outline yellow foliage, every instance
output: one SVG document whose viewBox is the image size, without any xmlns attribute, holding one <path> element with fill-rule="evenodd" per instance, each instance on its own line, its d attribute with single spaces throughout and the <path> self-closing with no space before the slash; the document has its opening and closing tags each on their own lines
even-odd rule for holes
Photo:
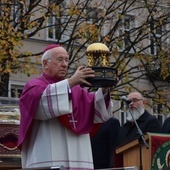
<svg viewBox="0 0 170 170">
<path fill-rule="evenodd" d="M 4 73 L 10 73 L 11 71 L 11 69 L 10 68 L 6 68 L 4 71 Z"/>
<path fill-rule="evenodd" d="M 83 38 L 88 39 L 92 40 L 91 41 L 93 40 L 94 42 L 98 41 L 99 30 L 98 29 L 96 25 L 94 24 L 90 24 L 86 22 L 85 23 L 81 25 L 78 29 L 78 35 Z"/>
<path fill-rule="evenodd" d="M 32 66 L 29 71 L 30 74 L 34 74 L 35 70 Z"/>
</svg>

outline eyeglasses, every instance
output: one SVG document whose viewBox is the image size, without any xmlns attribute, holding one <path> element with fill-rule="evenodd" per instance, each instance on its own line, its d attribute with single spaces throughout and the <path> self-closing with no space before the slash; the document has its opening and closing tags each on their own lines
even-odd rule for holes
<svg viewBox="0 0 170 170">
<path fill-rule="evenodd" d="M 144 99 L 133 98 L 128 100 L 132 101 L 131 102 L 135 103 Z"/>
<path fill-rule="evenodd" d="M 58 58 L 54 58 L 54 62 L 55 61 L 59 63 L 64 63 L 64 62 L 68 63 L 69 61 L 69 59 L 68 58 L 64 58 L 60 57 Z M 51 61 L 51 59 L 48 59 L 48 61 Z"/>
</svg>

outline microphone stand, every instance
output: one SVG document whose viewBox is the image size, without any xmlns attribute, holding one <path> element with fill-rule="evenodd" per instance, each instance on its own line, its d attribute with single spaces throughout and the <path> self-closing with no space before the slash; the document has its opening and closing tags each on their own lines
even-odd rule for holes
<svg viewBox="0 0 170 170">
<path fill-rule="evenodd" d="M 139 147 L 140 151 L 139 149 L 140 153 L 140 170 L 143 170 L 142 161 L 142 140 L 145 146 L 147 150 L 148 148 L 149 150 L 149 147 L 144 138 L 144 134 L 143 133 L 139 127 L 137 121 L 135 120 L 133 115 L 129 106 L 130 102 L 127 102 L 128 108 L 128 109 L 133 120 L 136 126 L 138 134 L 139 134 L 139 138 L 138 139 L 139 143 Z"/>
</svg>

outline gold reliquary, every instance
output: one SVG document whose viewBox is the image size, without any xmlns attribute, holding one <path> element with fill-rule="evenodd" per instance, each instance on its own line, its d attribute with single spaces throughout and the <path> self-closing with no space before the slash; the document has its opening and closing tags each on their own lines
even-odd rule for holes
<svg viewBox="0 0 170 170">
<path fill-rule="evenodd" d="M 86 53 L 88 61 L 88 67 L 91 67 L 95 72 L 95 76 L 96 77 L 87 79 L 87 81 L 91 83 L 95 87 L 109 87 L 114 86 L 116 85 L 118 81 L 117 74 L 117 70 L 111 67 L 110 66 L 110 57 L 112 53 L 111 53 L 109 49 L 105 44 L 101 43 L 93 43 L 87 47 Z"/>
</svg>

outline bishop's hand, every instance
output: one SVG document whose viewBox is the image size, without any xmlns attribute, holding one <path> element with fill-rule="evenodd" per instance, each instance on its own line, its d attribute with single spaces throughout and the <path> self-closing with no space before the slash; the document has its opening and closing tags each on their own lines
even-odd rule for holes
<svg viewBox="0 0 170 170">
<path fill-rule="evenodd" d="M 93 78 L 95 75 L 95 71 L 88 67 L 80 66 L 76 71 L 68 80 L 68 82 L 70 86 L 70 88 L 76 85 L 79 85 L 84 84 L 88 86 L 92 86 L 93 85 L 86 80 L 88 78 Z"/>
</svg>

